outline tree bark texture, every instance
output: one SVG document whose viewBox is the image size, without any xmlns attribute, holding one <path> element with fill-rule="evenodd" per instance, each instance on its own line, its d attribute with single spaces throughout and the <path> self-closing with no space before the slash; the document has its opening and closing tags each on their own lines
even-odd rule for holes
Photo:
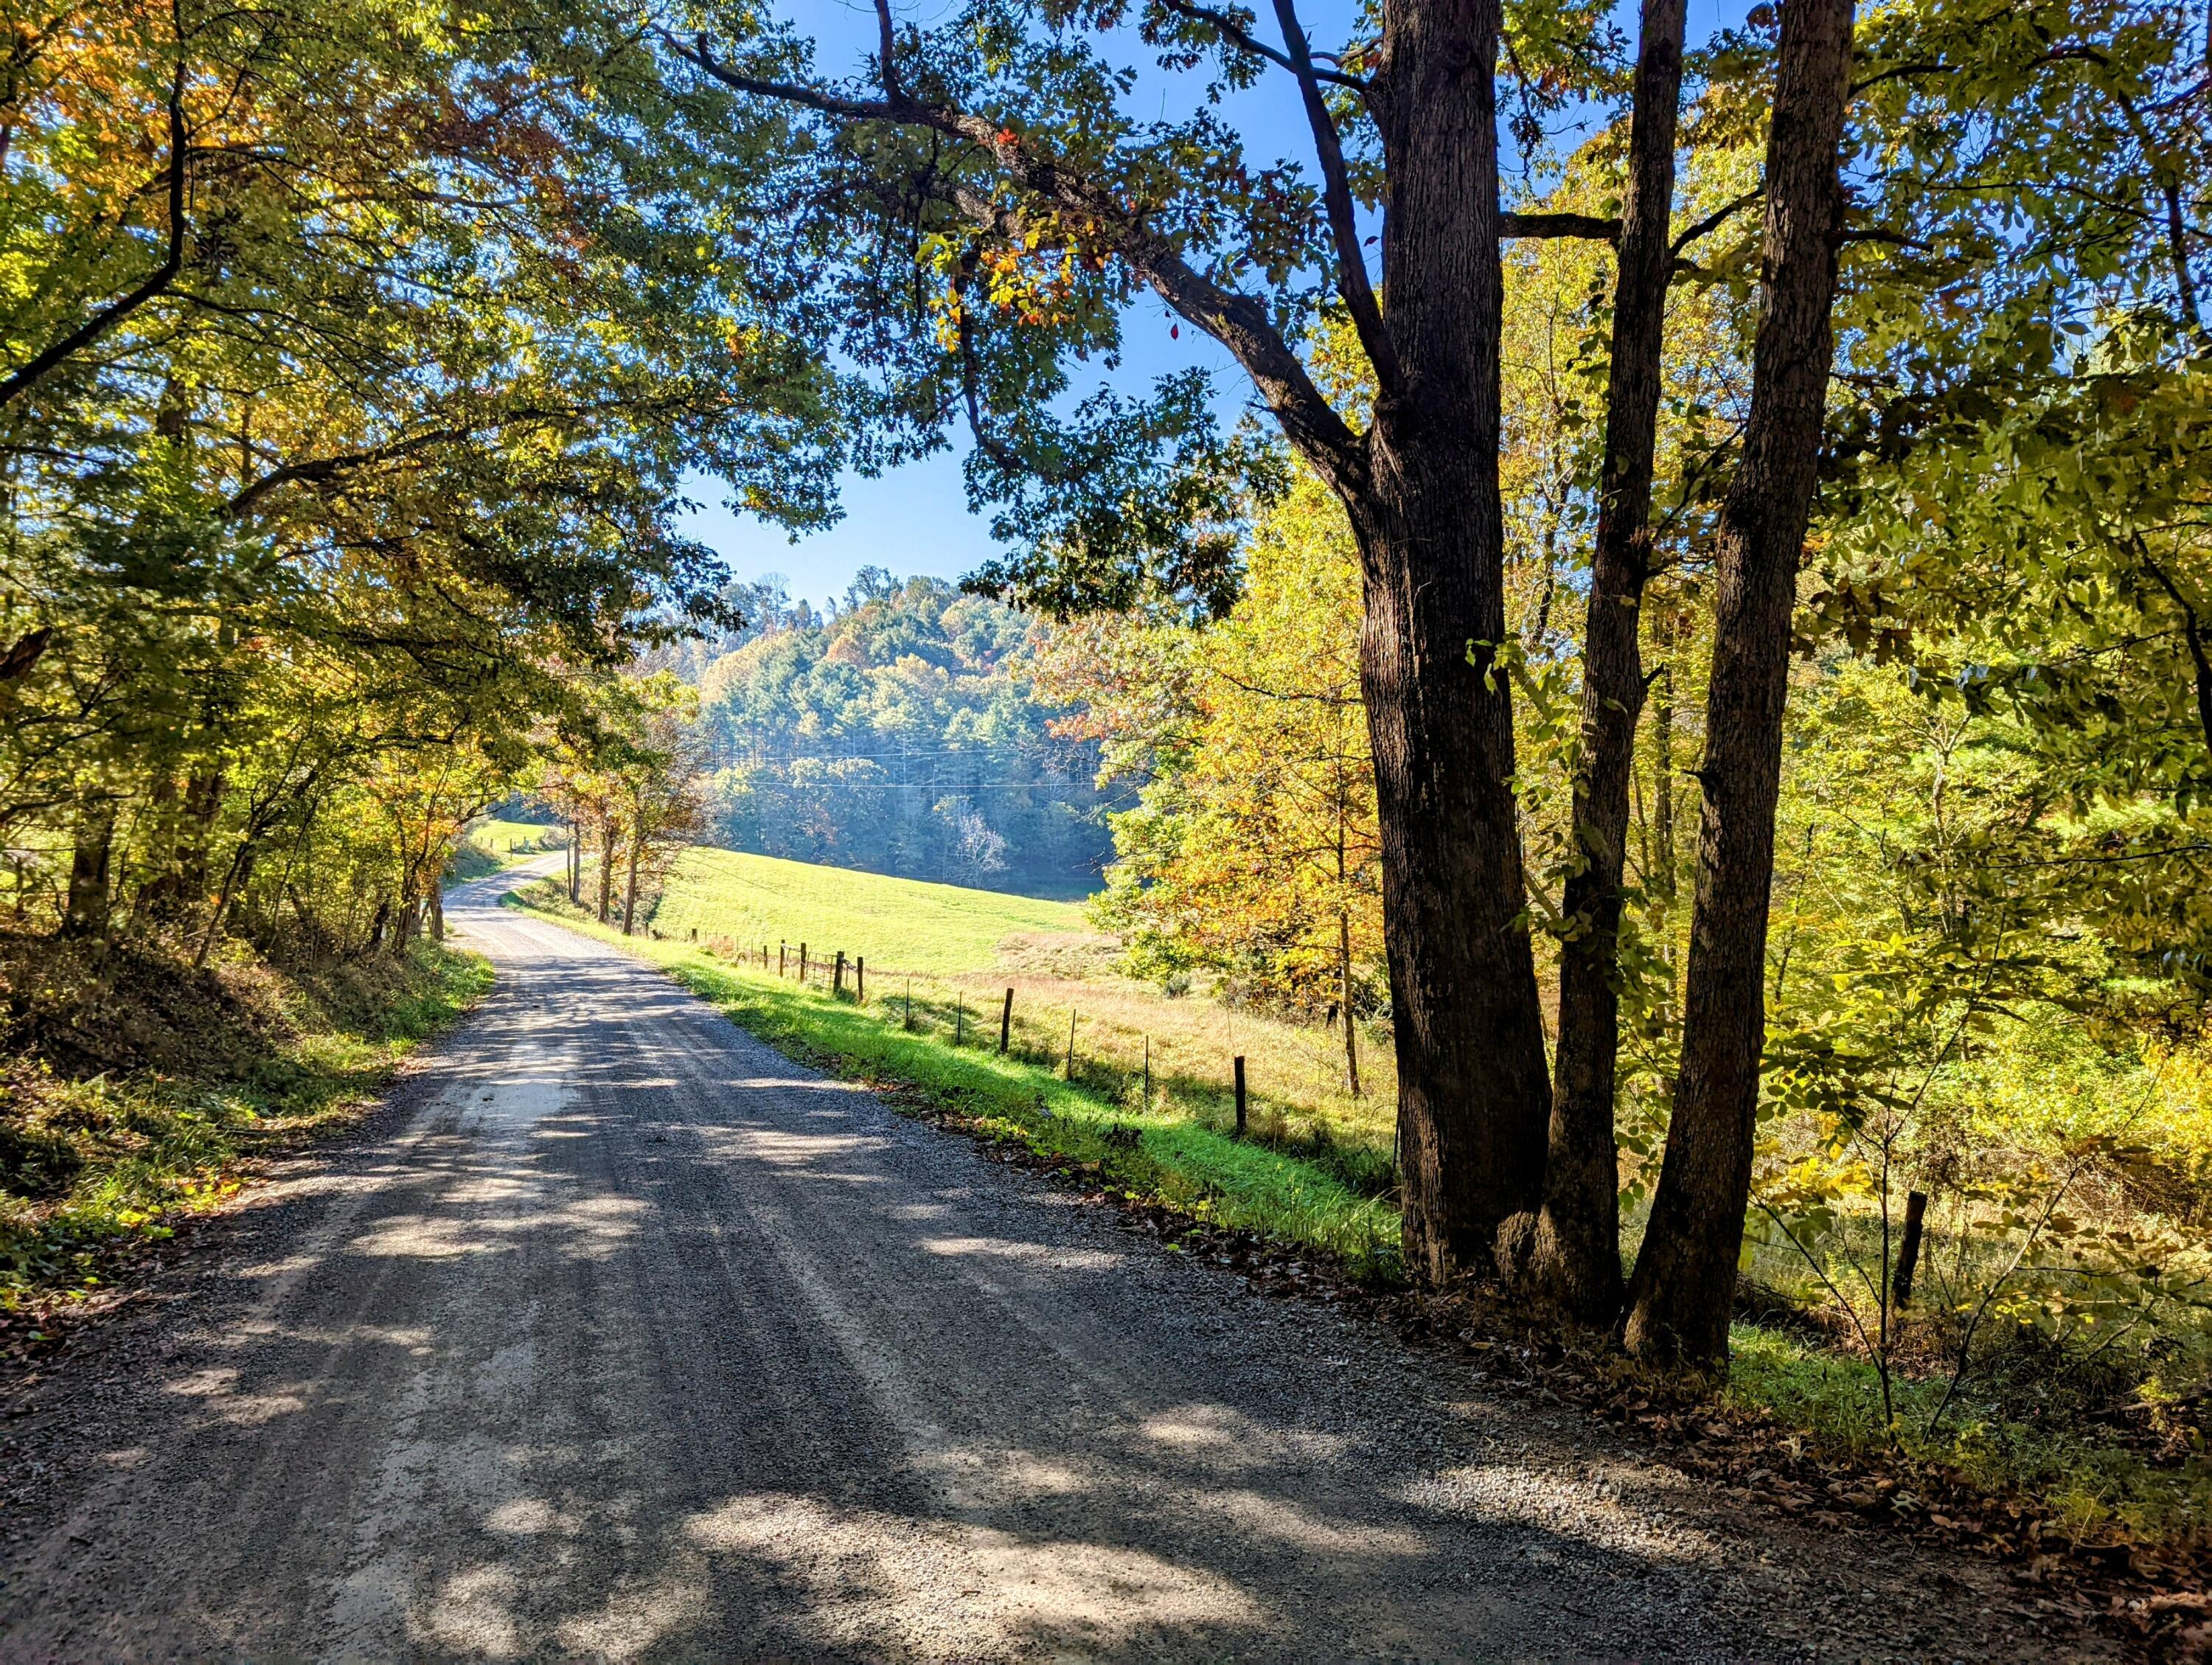
<svg viewBox="0 0 2212 1665">
<path fill-rule="evenodd" d="M 1362 675 L 1374 760 L 1400 1090 L 1399 1125 L 1406 1261 L 1413 1274 L 1434 1279 L 1494 1267 L 1498 1227 L 1538 1203 L 1548 1085 L 1511 780 L 1514 752 L 1509 689 L 1493 659 L 1504 637 L 1502 518 L 1498 471 L 1501 307 L 1494 80 L 1499 18 L 1496 0 L 1400 0 L 1386 7 L 1376 100 L 1386 156 L 1383 258 L 1389 302 L 1386 362 L 1358 481 L 1339 479 L 1364 564 Z"/>
<path fill-rule="evenodd" d="M 1765 249 L 1752 401 L 1741 459 L 1718 523 L 1716 635 L 1708 702 L 1700 841 L 1687 970 L 1682 1053 L 1659 1185 L 1635 1277 L 1626 1339 L 1632 1353 L 1654 1364 L 1704 1365 L 1723 1360 L 1750 1180 L 1764 1035 L 1764 972 L 1791 612 L 1814 489 L 1832 349 L 1832 313 L 1842 203 L 1838 165 L 1852 37 L 1852 0 L 1784 0 L 1767 169 Z"/>
<path fill-rule="evenodd" d="M 1586 1323 L 1611 1324 L 1622 1302 L 1614 1111 L 1619 1042 L 1618 941 L 1636 731 L 1644 691 L 1638 642 L 1641 605 L 1651 562 L 1650 510 L 1668 289 L 1672 267 L 1671 223 L 1686 0 L 1644 0 L 1633 97 L 1627 194 L 1620 236 L 1603 469 L 1583 658 L 1583 700 L 1572 811 L 1581 866 L 1565 884 L 1563 912 L 1575 932 L 1562 944 L 1558 1042 L 1543 1200 L 1534 1239 L 1533 1283 L 1543 1296 Z"/>
</svg>

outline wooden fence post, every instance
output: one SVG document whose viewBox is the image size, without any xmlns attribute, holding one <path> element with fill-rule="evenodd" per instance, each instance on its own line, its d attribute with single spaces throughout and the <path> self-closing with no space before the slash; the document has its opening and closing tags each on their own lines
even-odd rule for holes
<svg viewBox="0 0 2212 1665">
<path fill-rule="evenodd" d="M 1237 1054 L 1233 1060 L 1236 1135 L 1241 1139 L 1245 1135 L 1247 1128 L 1247 1097 L 1245 1057 Z"/>
<path fill-rule="evenodd" d="M 1893 1304 L 1900 1310 L 1909 1304 L 1923 1237 L 1924 1215 L 1929 1199 L 1925 1194 L 1912 1190 L 1908 1194 L 1903 1235 L 1891 1281 Z"/>
<path fill-rule="evenodd" d="M 840 950 L 836 952 L 832 991 L 833 998 L 842 998 L 842 985 L 846 960 L 845 951 Z"/>
<path fill-rule="evenodd" d="M 1001 1032 L 998 1051 L 1002 1055 L 1008 1054 L 1010 1041 L 1011 1012 L 1015 990 L 1010 986 L 1006 991 L 1002 1010 Z"/>
<path fill-rule="evenodd" d="M 1077 1017 L 1076 1009 L 1071 1006 L 1070 1024 L 1064 1069 L 1064 1079 L 1072 1083 L 1073 1079 L 1073 1048 Z"/>
<path fill-rule="evenodd" d="M 955 1047 L 961 1045 L 964 1030 L 964 994 L 956 993 L 956 1025 Z"/>
<path fill-rule="evenodd" d="M 855 963 L 856 1003 L 862 1006 L 866 1004 L 865 987 L 865 957 L 857 957 Z"/>
<path fill-rule="evenodd" d="M 1142 1108 L 1147 1114 L 1151 1110 L 1152 1103 L 1152 1076 L 1150 1060 L 1150 1042 L 1148 1031 L 1144 1037 L 1143 1095 Z"/>
<path fill-rule="evenodd" d="M 787 975 L 787 943 L 780 941 L 777 954 L 777 975 L 781 978 Z"/>
<path fill-rule="evenodd" d="M 809 970 L 809 954 L 807 943 L 803 939 L 799 945 L 799 979 L 803 985 L 807 981 Z"/>
</svg>

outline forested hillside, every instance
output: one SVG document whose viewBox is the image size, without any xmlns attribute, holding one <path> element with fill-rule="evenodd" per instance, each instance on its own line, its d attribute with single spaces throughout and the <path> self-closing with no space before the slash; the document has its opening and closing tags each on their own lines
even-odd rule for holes
<svg viewBox="0 0 2212 1665">
<path fill-rule="evenodd" d="M 727 848 L 896 875 L 1052 895 L 1082 895 L 1096 886 L 1109 848 L 1092 744 L 1056 736 L 1051 721 L 1065 711 L 1036 690 L 1033 659 L 1051 632 L 1044 622 L 929 578 L 900 581 L 872 567 L 863 571 L 839 608 L 825 617 L 758 586 L 733 597 L 750 623 L 725 653 L 685 656 L 701 696 L 696 737 L 708 840 Z"/>
</svg>

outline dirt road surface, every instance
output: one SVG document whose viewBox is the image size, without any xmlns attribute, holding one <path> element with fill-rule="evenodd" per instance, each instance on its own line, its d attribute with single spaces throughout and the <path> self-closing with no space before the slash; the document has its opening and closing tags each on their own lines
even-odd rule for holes
<svg viewBox="0 0 2212 1665">
<path fill-rule="evenodd" d="M 495 906 L 497 878 L 458 890 L 448 919 L 500 968 L 498 988 L 360 1139 L 291 1162 L 137 1310 L 89 1334 L 10 1409 L 0 1576 L 0 1656 L 9 1660 L 629 1660 L 2080 1659 L 2099 1651 L 2087 1638 L 2033 1626 L 1995 1569 L 1869 1534 L 1817 1534 L 1703 1492 L 1572 1411 L 1487 1392 L 1461 1358 L 1411 1350 L 1367 1321 L 1318 1303 L 1263 1298 L 858 1090 L 794 1065 L 618 951 Z"/>
</svg>

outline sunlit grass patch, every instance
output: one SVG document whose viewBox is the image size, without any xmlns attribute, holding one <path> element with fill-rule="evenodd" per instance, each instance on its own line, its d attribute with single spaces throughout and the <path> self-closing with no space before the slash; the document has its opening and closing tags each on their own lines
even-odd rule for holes
<svg viewBox="0 0 2212 1665">
<path fill-rule="evenodd" d="M 1362 1093 L 1351 1092 L 1341 1031 L 1303 1024 L 1198 994 L 1176 994 L 1115 973 L 1115 944 L 1091 928 L 1079 907 L 718 850 L 692 849 L 681 856 L 642 921 L 652 934 L 715 949 L 726 961 L 797 973 L 803 943 L 811 978 L 827 978 L 838 952 L 866 960 L 869 994 L 911 1004 L 918 1023 L 972 1034 L 980 1025 L 995 1042 L 1006 988 L 1015 990 L 1010 1050 L 1035 1065 L 1066 1071 L 1072 1048 L 1077 1077 L 1098 1094 L 1135 1102 L 1150 1077 L 1156 1109 L 1222 1130 L 1233 1126 L 1232 1060 L 1246 1058 L 1249 1142 L 1308 1158 L 1366 1195 L 1395 1188 L 1395 1061 L 1386 1031 L 1363 1028 L 1358 1038 Z M 532 901 L 563 912 L 556 884 L 533 890 Z"/>
<path fill-rule="evenodd" d="M 802 941 L 825 961 L 841 948 L 881 966 L 920 973 L 963 972 L 992 966 L 1008 939 L 1021 935 L 1086 934 L 1090 928 L 1079 905 L 696 847 L 678 857 L 652 917 L 654 927 L 668 938 L 727 938 L 750 952 L 787 941 L 794 957 Z"/>
</svg>

